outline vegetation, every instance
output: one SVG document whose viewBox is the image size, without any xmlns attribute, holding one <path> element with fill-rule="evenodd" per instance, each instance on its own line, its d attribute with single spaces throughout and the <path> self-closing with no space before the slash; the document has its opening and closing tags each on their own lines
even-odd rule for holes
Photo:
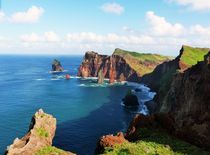
<svg viewBox="0 0 210 155">
<path fill-rule="evenodd" d="M 113 55 L 118 55 L 123 57 L 130 66 L 132 68 L 140 75 L 142 76 L 153 71 L 157 64 L 159 64 L 167 60 L 171 59 L 171 57 L 163 56 L 156 54 L 146 54 L 134 52 L 127 51 L 119 49 L 116 49 Z"/>
<path fill-rule="evenodd" d="M 183 54 L 181 58 L 181 61 L 185 64 L 189 66 L 191 66 L 197 64 L 198 61 L 202 61 L 204 60 L 204 56 L 207 54 L 210 49 L 206 48 L 194 48 L 187 46 L 183 46 L 184 50 Z"/>
<path fill-rule="evenodd" d="M 117 145 L 113 148 L 106 148 L 104 154 L 109 155 L 159 155 L 197 155 L 199 154 L 206 155 L 209 153 L 197 147 L 185 142 L 170 136 L 164 133 L 156 131 L 156 132 L 150 130 L 148 129 L 142 128 L 138 130 L 139 139 L 141 139 L 141 140 L 134 143 L 132 143 L 128 142 L 121 145 Z"/>
<path fill-rule="evenodd" d="M 35 155 L 65 155 L 66 153 L 64 151 L 52 146 L 49 146 L 45 147 L 35 153 Z"/>
<path fill-rule="evenodd" d="M 49 135 L 49 133 L 43 128 L 37 128 L 36 131 L 39 136 L 44 137 L 48 137 Z"/>
</svg>

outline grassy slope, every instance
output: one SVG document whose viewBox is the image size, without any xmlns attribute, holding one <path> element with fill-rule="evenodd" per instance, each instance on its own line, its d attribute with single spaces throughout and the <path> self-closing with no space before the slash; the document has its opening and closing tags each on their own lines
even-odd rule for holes
<svg viewBox="0 0 210 155">
<path fill-rule="evenodd" d="M 151 73 L 156 65 L 161 63 L 165 61 L 170 59 L 170 57 L 158 55 L 159 54 L 146 54 L 134 52 L 127 51 L 119 49 L 116 49 L 113 54 L 114 55 L 118 55 L 123 57 L 130 66 L 131 67 L 140 75 L 143 76 L 144 74 Z"/>
<path fill-rule="evenodd" d="M 48 147 L 45 147 L 35 153 L 35 155 L 66 155 L 68 154 L 64 151 L 55 147 L 51 146 L 46 146 Z"/>
<path fill-rule="evenodd" d="M 197 155 L 199 154 L 206 155 L 210 153 L 204 151 L 197 147 L 185 142 L 170 136 L 164 133 L 159 132 L 155 132 L 147 129 L 139 129 L 139 139 L 141 139 L 141 140 L 134 143 L 129 142 L 121 145 L 117 145 L 113 148 L 106 148 L 104 154 L 107 155 L 157 155 Z"/>
<path fill-rule="evenodd" d="M 182 57 L 181 56 L 181 61 L 187 65 L 190 66 L 197 64 L 198 61 L 203 61 L 204 59 L 204 57 L 210 50 L 209 48 L 195 48 L 188 46 L 182 46 L 184 47 L 184 51 Z"/>
</svg>

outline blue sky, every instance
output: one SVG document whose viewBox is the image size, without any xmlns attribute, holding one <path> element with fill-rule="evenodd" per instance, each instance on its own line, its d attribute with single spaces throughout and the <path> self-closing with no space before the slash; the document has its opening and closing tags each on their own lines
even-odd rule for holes
<svg viewBox="0 0 210 155">
<path fill-rule="evenodd" d="M 210 10 L 210 5 L 208 0 L 137 0 L 130 1 L 128 0 L 118 0 L 114 1 L 104 0 L 92 0 L 90 1 L 80 0 L 7 0 L 1 0 L 2 6 L 0 14 L 0 54 L 69 54 L 80 55 L 89 50 L 91 50 L 106 54 L 111 54 L 115 48 L 121 48 L 129 50 L 144 52 L 157 53 L 168 55 L 177 55 L 181 45 L 186 44 L 193 46 L 206 47 L 210 46 Z"/>
</svg>

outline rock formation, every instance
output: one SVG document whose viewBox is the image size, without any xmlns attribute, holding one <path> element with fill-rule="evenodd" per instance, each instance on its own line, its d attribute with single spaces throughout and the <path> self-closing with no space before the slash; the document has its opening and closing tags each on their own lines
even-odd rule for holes
<svg viewBox="0 0 210 155">
<path fill-rule="evenodd" d="M 112 147 L 117 144 L 121 144 L 127 142 L 127 141 L 124 137 L 123 133 L 121 132 L 119 132 L 116 136 L 110 135 L 108 135 L 101 137 L 97 144 L 97 146 L 95 152 L 97 154 L 103 153 L 106 146 L 107 147 Z"/>
<path fill-rule="evenodd" d="M 104 78 L 103 71 L 101 69 L 98 74 L 98 84 L 103 84 L 104 82 Z"/>
<path fill-rule="evenodd" d="M 98 74 L 100 70 L 102 70 L 105 77 L 110 79 L 110 83 L 113 83 L 115 80 L 120 81 L 125 81 L 125 80 L 129 81 L 138 82 L 140 77 L 146 73 L 151 72 L 152 72 L 155 67 L 159 64 L 165 61 L 169 60 L 169 58 L 158 55 L 147 54 L 143 54 L 125 51 L 120 49 L 116 49 L 114 53 L 110 56 L 105 55 L 101 55 L 97 53 L 93 52 L 87 52 L 84 57 L 82 64 L 81 64 L 79 69 L 78 76 L 85 77 L 98 77 Z"/>
<path fill-rule="evenodd" d="M 47 150 L 49 154 L 55 154 L 58 152 L 62 155 L 73 155 L 72 153 L 61 150 L 54 147 L 52 147 L 52 141 L 55 134 L 56 126 L 56 119 L 51 115 L 44 113 L 43 110 L 38 110 L 32 118 L 28 133 L 22 138 L 20 139 L 16 138 L 13 143 L 9 146 L 8 147 L 6 153 L 8 155 L 33 155 L 37 153 L 37 155 L 43 150 L 46 152 Z M 52 152 L 52 150 L 54 151 L 56 152 Z"/>
<path fill-rule="evenodd" d="M 55 60 L 52 62 L 52 71 L 63 71 L 63 68 L 60 62 L 61 61 L 56 60 L 58 59 L 53 59 Z"/>
<path fill-rule="evenodd" d="M 138 106 L 139 104 L 137 96 L 134 94 L 133 93 L 131 90 L 129 91 L 128 92 L 123 100 L 123 104 L 126 106 Z"/>
</svg>

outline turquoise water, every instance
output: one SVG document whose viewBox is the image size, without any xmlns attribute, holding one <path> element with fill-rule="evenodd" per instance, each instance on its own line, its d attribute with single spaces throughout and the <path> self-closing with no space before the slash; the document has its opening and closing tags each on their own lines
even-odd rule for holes
<svg viewBox="0 0 210 155">
<path fill-rule="evenodd" d="M 111 85 L 107 84 L 102 85 L 98 85 L 95 79 L 83 79 L 76 77 L 78 67 L 82 60 L 82 57 L 71 57 L 65 56 L 61 57 L 45 56 L 0 56 L 0 138 L 0 154 L 2 154 L 8 145 L 11 144 L 16 137 L 21 138 L 27 131 L 32 116 L 38 109 L 42 108 L 44 111 L 53 115 L 57 118 L 57 128 L 56 135 L 54 139 L 54 145 L 63 149 L 75 152 L 79 154 L 93 154 L 97 139 L 104 134 L 114 133 L 125 130 L 133 116 L 138 112 L 146 113 L 146 110 L 142 103 L 139 108 L 138 111 L 127 109 L 121 105 L 121 100 L 129 89 L 134 89 L 138 86 L 143 90 L 137 94 L 141 102 L 151 99 L 153 95 L 147 88 L 142 85 L 137 85 L 132 83 Z M 62 75 L 53 75 L 49 73 L 51 66 L 51 61 L 55 58 L 59 59 L 62 62 L 63 66 L 72 77 L 70 80 L 65 80 Z"/>
</svg>

